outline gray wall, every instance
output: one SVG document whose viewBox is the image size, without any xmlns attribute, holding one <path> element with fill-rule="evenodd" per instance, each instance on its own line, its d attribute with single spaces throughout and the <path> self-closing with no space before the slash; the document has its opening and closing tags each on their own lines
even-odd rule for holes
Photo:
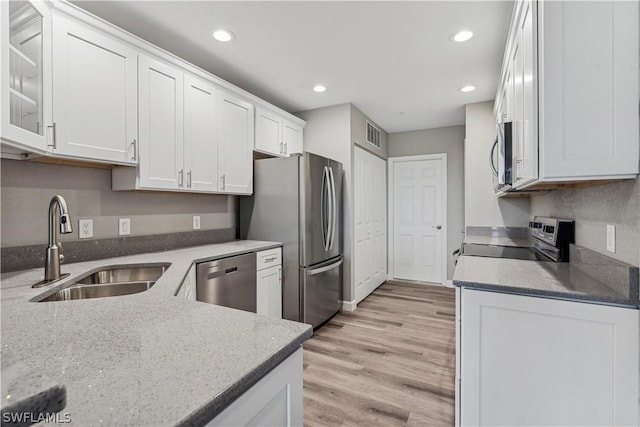
<svg viewBox="0 0 640 427">
<path fill-rule="evenodd" d="M 452 279 L 455 266 L 450 255 L 454 250 L 460 247 L 464 236 L 464 148 L 465 126 L 453 126 L 389 134 L 389 157 L 394 157 L 418 155 L 447 153 L 447 245 L 446 250 L 448 258 L 447 278 Z"/>
<path fill-rule="evenodd" d="M 297 113 L 296 115 L 307 121 L 304 130 L 304 150 L 313 153 L 334 159 L 342 163 L 344 170 L 343 201 L 343 248 L 344 252 L 343 277 L 343 301 L 350 301 L 355 300 L 355 293 L 352 266 L 353 215 L 352 194 L 352 144 L 350 144 L 350 104 L 343 104 L 334 106 Z"/>
<path fill-rule="evenodd" d="M 235 227 L 236 200 L 234 196 L 171 193 L 165 192 L 111 192 L 111 170 L 2 159 L 1 164 L 1 217 L 0 221 L 1 247 L 8 247 L 47 243 L 48 207 L 51 197 L 57 194 L 63 195 L 67 201 L 74 227 L 74 234 L 61 235 L 61 242 L 78 240 L 78 219 L 94 219 L 94 239 L 118 237 L 118 217 L 131 217 L 131 236 L 140 235 L 160 234 L 192 230 L 192 215 L 201 215 L 201 230 Z"/>
<path fill-rule="evenodd" d="M 556 190 L 542 196 L 531 198 L 531 215 L 542 215 L 575 219 L 575 237 L 577 245 L 583 246 L 633 265 L 640 266 L 640 178 L 637 179 L 576 189 L 568 189 Z M 616 226 L 616 254 L 606 251 L 606 224 L 612 224 Z"/>
<path fill-rule="evenodd" d="M 489 101 L 466 105 L 465 148 L 464 156 L 465 162 L 465 203 L 465 226 L 527 227 L 528 223 L 530 204 L 529 198 L 499 198 L 495 196 L 493 189 L 493 176 L 488 163 L 490 150 L 495 138 L 496 131 L 493 113 L 493 101 Z"/>
<path fill-rule="evenodd" d="M 379 157 L 387 160 L 388 154 L 388 135 L 386 131 L 357 108 L 351 104 L 350 107 L 351 133 L 351 140 L 353 143 Z M 379 148 L 367 142 L 366 141 L 366 122 L 368 121 L 381 131 L 381 147 Z"/>
</svg>

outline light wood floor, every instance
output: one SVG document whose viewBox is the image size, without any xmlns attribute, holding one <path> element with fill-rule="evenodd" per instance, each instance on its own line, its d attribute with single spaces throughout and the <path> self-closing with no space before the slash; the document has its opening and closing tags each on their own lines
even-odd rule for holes
<svg viewBox="0 0 640 427">
<path fill-rule="evenodd" d="M 455 294 L 454 289 L 406 282 L 388 281 L 382 285 L 352 312 L 342 312 L 321 328 L 304 345 L 304 421 L 306 427 L 325 426 L 446 426 L 454 424 L 455 330 Z"/>
</svg>

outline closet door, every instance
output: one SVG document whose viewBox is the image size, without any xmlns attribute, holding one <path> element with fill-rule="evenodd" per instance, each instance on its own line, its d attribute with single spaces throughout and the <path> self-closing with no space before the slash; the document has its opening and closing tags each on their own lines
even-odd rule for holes
<svg viewBox="0 0 640 427">
<path fill-rule="evenodd" d="M 374 155 L 357 147 L 354 150 L 354 214 L 355 236 L 354 262 L 356 289 L 356 302 L 361 301 L 386 280 L 387 272 L 387 193 L 386 162 Z"/>
</svg>

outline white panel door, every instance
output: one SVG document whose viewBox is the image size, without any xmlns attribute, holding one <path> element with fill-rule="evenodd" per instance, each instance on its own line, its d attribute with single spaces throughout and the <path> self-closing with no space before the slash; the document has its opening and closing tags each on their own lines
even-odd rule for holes
<svg viewBox="0 0 640 427">
<path fill-rule="evenodd" d="M 283 120 L 282 129 L 283 137 L 282 135 L 284 155 L 288 155 L 296 153 L 303 153 L 303 128 L 293 123 Z"/>
<path fill-rule="evenodd" d="M 355 235 L 355 249 L 354 262 L 356 290 L 356 302 L 360 302 L 386 280 L 387 272 L 387 241 L 386 237 L 387 219 L 386 162 L 372 154 L 356 146 L 354 150 L 354 213 Z"/>
<path fill-rule="evenodd" d="M 256 303 L 256 313 L 261 314 L 280 319 L 282 318 L 282 265 L 278 265 L 257 271 L 256 290 L 257 288 Z"/>
<path fill-rule="evenodd" d="M 210 83 L 203 81 L 189 75 L 185 75 L 184 81 L 185 87 L 184 100 L 184 150 L 185 188 L 200 191 L 218 191 L 218 88 Z"/>
<path fill-rule="evenodd" d="M 393 172 L 393 223 L 394 277 L 400 279 L 442 283 L 444 271 L 442 266 L 443 238 L 444 233 L 442 213 L 443 194 L 442 169 L 442 159 L 432 160 L 400 161 L 394 163 Z"/>
<path fill-rule="evenodd" d="M 224 91 L 220 91 L 219 104 L 219 155 L 220 191 L 227 193 L 240 194 L 251 194 L 253 185 L 252 178 L 252 166 L 254 139 L 254 116 L 253 105 Z"/>
<path fill-rule="evenodd" d="M 260 108 L 256 108 L 255 131 L 255 149 L 265 152 L 279 155 L 284 153 L 284 145 L 282 141 L 281 130 L 281 118 L 274 113 Z"/>
<path fill-rule="evenodd" d="M 59 15 L 53 15 L 53 121 L 56 125 L 55 154 L 101 161 L 121 163 L 136 163 L 137 115 L 137 52 L 131 47 L 98 31 Z"/>
<path fill-rule="evenodd" d="M 460 383 L 461 425 L 478 426 L 598 426 L 638 425 L 638 310 L 491 292 L 461 289 L 461 334 Z"/>
<path fill-rule="evenodd" d="M 185 187 L 185 176 L 183 166 L 183 72 L 169 65 L 141 55 L 140 60 L 139 87 L 140 115 L 139 131 L 140 145 L 140 186 L 157 189 L 180 189 Z"/>
</svg>

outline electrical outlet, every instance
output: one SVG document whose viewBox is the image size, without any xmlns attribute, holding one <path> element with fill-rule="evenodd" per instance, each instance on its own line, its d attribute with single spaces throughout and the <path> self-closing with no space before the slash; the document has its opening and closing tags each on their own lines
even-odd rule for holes
<svg viewBox="0 0 640 427">
<path fill-rule="evenodd" d="M 130 218 L 119 218 L 119 235 L 130 235 L 131 233 L 130 222 Z"/>
<path fill-rule="evenodd" d="M 193 216 L 193 229 L 195 230 L 200 229 L 200 216 Z"/>
<path fill-rule="evenodd" d="M 80 239 L 91 238 L 93 237 L 93 220 L 91 219 L 81 219 L 83 220 L 79 220 L 79 228 L 78 226 L 79 233 L 79 237 Z"/>
<path fill-rule="evenodd" d="M 616 242 L 615 225 L 607 224 L 606 228 L 607 232 L 606 237 L 606 247 L 607 251 L 614 253 L 616 252 Z"/>
</svg>

